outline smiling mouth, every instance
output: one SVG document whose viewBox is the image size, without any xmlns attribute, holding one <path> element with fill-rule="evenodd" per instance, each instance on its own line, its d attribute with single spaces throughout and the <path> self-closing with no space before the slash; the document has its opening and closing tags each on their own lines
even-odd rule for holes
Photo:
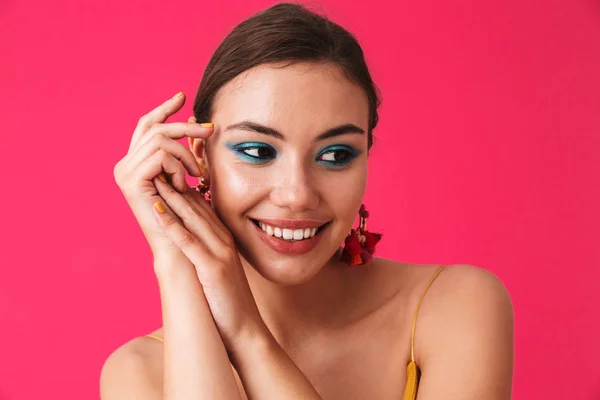
<svg viewBox="0 0 600 400">
<path fill-rule="evenodd" d="M 330 224 L 330 221 L 316 228 L 292 229 L 278 227 L 265 224 L 257 220 L 250 218 L 250 221 L 256 226 L 267 234 L 275 238 L 288 242 L 297 242 L 313 238 L 321 232 L 324 228 Z"/>
</svg>

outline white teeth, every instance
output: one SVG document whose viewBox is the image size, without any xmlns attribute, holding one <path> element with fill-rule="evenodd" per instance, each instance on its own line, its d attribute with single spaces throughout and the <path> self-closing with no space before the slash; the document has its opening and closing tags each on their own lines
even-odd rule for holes
<svg viewBox="0 0 600 400">
<path fill-rule="evenodd" d="M 258 221 L 259 227 L 269 235 L 279 238 L 283 238 L 285 240 L 293 240 L 297 241 L 311 238 L 315 236 L 318 228 L 309 228 L 295 229 L 295 230 L 284 228 L 274 227 L 266 224 L 262 222 Z"/>
</svg>

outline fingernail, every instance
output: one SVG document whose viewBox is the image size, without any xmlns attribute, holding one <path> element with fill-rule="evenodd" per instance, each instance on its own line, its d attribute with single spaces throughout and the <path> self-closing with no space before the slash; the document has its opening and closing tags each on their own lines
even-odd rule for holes
<svg viewBox="0 0 600 400">
<path fill-rule="evenodd" d="M 166 210 L 163 205 L 159 200 L 158 202 L 154 203 L 154 207 L 159 213 L 163 214 L 167 211 Z"/>
<path fill-rule="evenodd" d="M 213 128 L 214 126 L 214 124 L 210 122 L 207 122 L 199 124 L 203 127 L 208 128 Z"/>
<path fill-rule="evenodd" d="M 201 175 L 204 175 L 205 171 L 205 170 L 202 164 L 198 162 L 197 161 L 197 165 L 201 173 Z"/>
<path fill-rule="evenodd" d="M 158 174 L 158 178 L 163 182 L 165 183 L 167 182 L 166 178 L 162 172 Z"/>
<path fill-rule="evenodd" d="M 179 98 L 183 96 L 184 95 L 183 92 L 181 92 L 177 93 L 177 94 L 173 96 L 173 99 Z"/>
</svg>

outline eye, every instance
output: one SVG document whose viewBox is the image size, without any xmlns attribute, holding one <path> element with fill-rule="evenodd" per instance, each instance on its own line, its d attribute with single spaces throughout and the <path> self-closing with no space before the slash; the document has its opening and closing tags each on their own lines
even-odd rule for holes
<svg viewBox="0 0 600 400">
<path fill-rule="evenodd" d="M 275 158 L 277 154 L 274 148 L 267 144 L 258 142 L 245 142 L 234 145 L 227 145 L 236 155 L 243 160 L 252 163 L 265 163 Z"/>
<path fill-rule="evenodd" d="M 321 155 L 321 160 L 325 161 L 334 162 L 342 162 L 347 159 L 349 158 L 349 152 L 347 151 L 343 151 L 338 150 L 334 151 L 329 151 Z"/>
<path fill-rule="evenodd" d="M 246 147 L 248 148 L 240 149 L 240 151 L 252 157 L 263 159 L 264 158 L 271 158 L 274 156 L 274 152 L 270 148 L 266 147 Z"/>
<path fill-rule="evenodd" d="M 318 155 L 318 160 L 323 163 L 332 166 L 344 166 L 350 162 L 359 155 L 359 152 L 348 146 L 335 145 L 337 146 L 331 146 L 325 149 Z"/>
</svg>

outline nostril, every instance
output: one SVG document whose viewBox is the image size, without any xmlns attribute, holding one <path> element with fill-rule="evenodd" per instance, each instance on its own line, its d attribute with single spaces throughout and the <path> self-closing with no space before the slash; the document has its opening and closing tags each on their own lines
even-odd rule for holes
<svg viewBox="0 0 600 400">
<path fill-rule="evenodd" d="M 280 186 L 271 191 L 271 199 L 273 204 L 281 208 L 286 208 L 295 213 L 300 213 L 305 212 L 308 210 L 315 210 L 319 203 L 319 197 L 313 189 L 302 185 L 293 185 L 288 183 L 284 186 Z"/>
</svg>

